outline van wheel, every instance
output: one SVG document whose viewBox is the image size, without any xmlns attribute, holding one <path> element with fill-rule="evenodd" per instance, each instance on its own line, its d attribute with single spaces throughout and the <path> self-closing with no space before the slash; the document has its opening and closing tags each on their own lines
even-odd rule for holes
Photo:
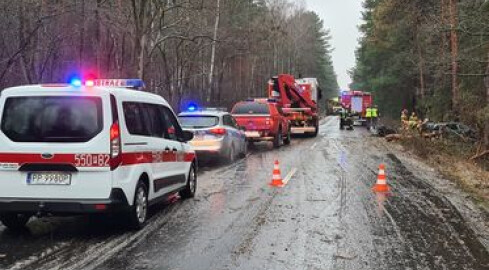
<svg viewBox="0 0 489 270">
<path fill-rule="evenodd" d="M 280 128 L 277 134 L 274 138 L 273 143 L 273 147 L 275 148 L 279 148 L 281 145 L 283 140 L 282 137 L 283 139 L 282 131 Z"/>
<path fill-rule="evenodd" d="M 184 199 L 186 199 L 193 198 L 195 195 L 197 187 L 197 176 L 195 168 L 195 164 L 192 164 L 191 168 L 190 169 L 188 178 L 187 183 L 184 189 L 179 192 L 180 197 Z"/>
<path fill-rule="evenodd" d="M 2 213 L 4 214 L 0 214 L 0 220 L 5 226 L 11 230 L 17 231 L 25 228 L 25 226 L 29 220 L 31 216 L 30 214 L 7 213 L 6 213 Z"/>
<path fill-rule="evenodd" d="M 131 229 L 139 229 L 143 228 L 146 223 L 148 214 L 148 187 L 144 183 L 144 182 L 140 180 L 136 188 L 133 206 L 131 208 L 129 215 L 129 225 Z"/>
</svg>

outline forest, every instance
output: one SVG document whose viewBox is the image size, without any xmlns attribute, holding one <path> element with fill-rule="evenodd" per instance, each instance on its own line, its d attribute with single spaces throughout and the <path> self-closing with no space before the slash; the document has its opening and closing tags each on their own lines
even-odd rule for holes
<svg viewBox="0 0 489 270">
<path fill-rule="evenodd" d="M 363 24 L 359 27 L 363 35 L 356 53 L 357 65 L 351 73 L 354 80 L 352 87 L 373 92 L 380 108 L 384 115 L 399 120 L 401 110 L 406 109 L 416 112 L 424 118 L 436 121 L 461 121 L 477 129 L 486 147 L 489 147 L 489 0 L 366 0 L 364 3 Z"/>
<path fill-rule="evenodd" d="M 338 88 L 331 58 L 330 34 L 316 13 L 304 9 L 304 4 L 289 0 L 55 0 L 0 0 L 0 89 L 11 86 L 49 82 L 65 82 L 70 75 L 77 74 L 102 78 L 143 78 L 148 90 L 163 96 L 178 110 L 184 107 L 190 101 L 209 106 L 229 107 L 237 100 L 265 95 L 266 84 L 270 77 L 282 73 L 318 78 L 325 97 L 336 95 Z"/>
</svg>

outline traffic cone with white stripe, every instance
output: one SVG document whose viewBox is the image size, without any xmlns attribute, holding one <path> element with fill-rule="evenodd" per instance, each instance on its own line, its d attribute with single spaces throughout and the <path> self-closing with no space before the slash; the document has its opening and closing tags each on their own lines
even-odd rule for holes
<svg viewBox="0 0 489 270">
<path fill-rule="evenodd" d="M 280 187 L 284 185 L 281 176 L 281 174 L 279 166 L 279 162 L 277 159 L 274 164 L 274 167 L 272 180 L 270 183 L 270 185 L 276 187 Z"/>
<path fill-rule="evenodd" d="M 380 164 L 379 167 L 379 171 L 376 185 L 371 189 L 375 192 L 389 192 L 390 190 L 389 186 L 387 184 L 385 173 L 385 166 L 384 164 Z"/>
</svg>

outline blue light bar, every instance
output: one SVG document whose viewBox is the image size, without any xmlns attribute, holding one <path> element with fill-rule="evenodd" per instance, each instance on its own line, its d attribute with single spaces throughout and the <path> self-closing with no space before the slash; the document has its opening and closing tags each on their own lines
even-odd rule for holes
<svg viewBox="0 0 489 270">
<path fill-rule="evenodd" d="M 74 78 L 70 80 L 70 85 L 74 87 L 81 87 L 82 85 L 82 81 L 78 78 Z"/>
<path fill-rule="evenodd" d="M 196 112 L 194 111 L 198 110 L 198 106 L 196 104 L 192 103 L 190 103 L 187 107 L 187 111 L 190 112 Z"/>
</svg>

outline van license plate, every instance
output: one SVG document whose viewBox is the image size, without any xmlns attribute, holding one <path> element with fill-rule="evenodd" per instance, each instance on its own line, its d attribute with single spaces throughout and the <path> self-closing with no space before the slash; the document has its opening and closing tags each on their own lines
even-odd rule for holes
<svg viewBox="0 0 489 270">
<path fill-rule="evenodd" d="M 31 172 L 27 174 L 27 178 L 26 180 L 27 184 L 32 185 L 70 185 L 71 183 L 71 173 L 57 172 Z"/>
</svg>

